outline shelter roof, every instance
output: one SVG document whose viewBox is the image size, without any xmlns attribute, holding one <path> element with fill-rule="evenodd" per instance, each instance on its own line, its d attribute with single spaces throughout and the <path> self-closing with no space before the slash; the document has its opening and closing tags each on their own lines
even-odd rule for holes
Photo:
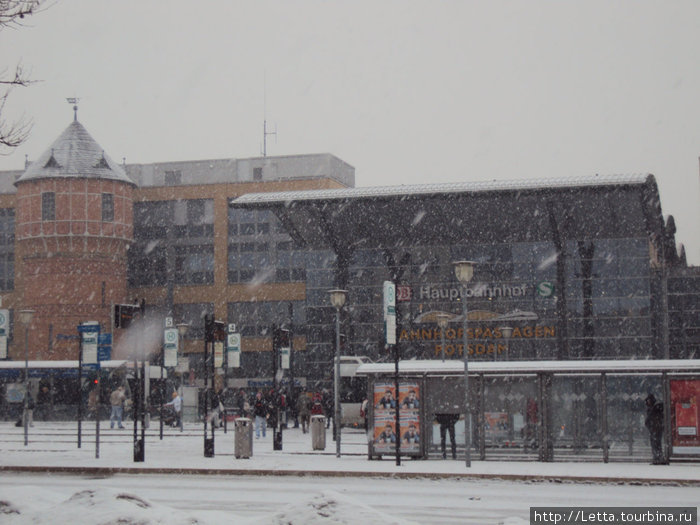
<svg viewBox="0 0 700 525">
<path fill-rule="evenodd" d="M 675 360 L 665 359 L 663 360 L 573 360 L 551 361 L 470 361 L 468 366 L 470 374 L 534 374 L 540 372 L 571 374 L 607 373 L 612 374 L 650 374 L 666 372 L 697 374 L 700 369 L 700 359 Z M 399 373 L 407 375 L 464 375 L 464 363 L 460 360 L 404 360 L 399 362 Z M 360 365 L 356 371 L 356 375 L 394 375 L 396 364 L 392 363 L 368 363 Z"/>
</svg>

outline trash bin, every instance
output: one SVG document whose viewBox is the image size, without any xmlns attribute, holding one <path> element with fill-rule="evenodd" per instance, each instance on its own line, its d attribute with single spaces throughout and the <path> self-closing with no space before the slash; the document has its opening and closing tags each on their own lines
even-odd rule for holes
<svg viewBox="0 0 700 525">
<path fill-rule="evenodd" d="M 326 435 L 325 418 L 323 415 L 313 415 L 311 418 L 311 424 L 312 450 L 325 450 Z"/>
<path fill-rule="evenodd" d="M 234 456 L 238 459 L 242 458 L 246 459 L 252 457 L 252 445 L 253 427 L 251 419 L 243 417 L 239 417 L 235 421 Z"/>
</svg>

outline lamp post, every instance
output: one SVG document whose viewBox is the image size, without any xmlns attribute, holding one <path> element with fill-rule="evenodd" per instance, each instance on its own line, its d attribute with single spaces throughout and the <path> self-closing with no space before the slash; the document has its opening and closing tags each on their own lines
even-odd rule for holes
<svg viewBox="0 0 700 525">
<path fill-rule="evenodd" d="M 475 262 L 464 260 L 453 262 L 456 277 L 464 287 L 464 293 L 462 298 L 463 316 L 463 348 L 464 370 L 465 392 L 465 428 L 466 466 L 471 467 L 471 454 L 470 450 L 471 446 L 470 410 L 469 393 L 468 362 L 468 357 L 467 330 L 468 326 L 467 313 L 467 285 L 473 278 Z"/>
<path fill-rule="evenodd" d="M 28 351 L 28 331 L 35 311 L 30 309 L 26 309 L 18 311 L 19 323 L 25 327 L 25 339 L 24 343 L 25 357 L 25 389 L 24 404 L 23 408 L 24 412 L 23 416 L 24 436 L 24 445 L 28 446 L 28 423 L 29 395 L 29 384 Z"/>
<path fill-rule="evenodd" d="M 513 327 L 509 326 L 501 326 L 503 327 L 499 327 L 499 329 L 503 337 L 506 341 L 506 360 L 509 360 L 509 341 L 512 335 L 513 331 Z"/>
<path fill-rule="evenodd" d="M 438 313 L 436 316 L 437 320 L 437 324 L 441 331 L 441 352 L 442 362 L 446 361 L 445 360 L 445 341 L 444 332 L 447 326 L 450 316 L 445 313 Z"/>
<path fill-rule="evenodd" d="M 329 290 L 331 305 L 336 308 L 336 345 L 334 369 L 334 433 L 336 444 L 336 457 L 341 457 L 341 424 L 340 419 L 341 415 L 340 406 L 340 310 L 345 304 L 347 294 L 346 290 L 339 289 Z"/>
<path fill-rule="evenodd" d="M 178 332 L 179 340 L 179 345 L 178 354 L 184 350 L 184 338 L 189 328 L 189 324 L 185 323 L 178 323 L 176 326 Z M 179 388 L 179 394 L 181 398 L 180 419 L 180 432 L 182 432 L 184 425 L 184 403 L 182 400 L 182 377 L 180 377 Z"/>
</svg>

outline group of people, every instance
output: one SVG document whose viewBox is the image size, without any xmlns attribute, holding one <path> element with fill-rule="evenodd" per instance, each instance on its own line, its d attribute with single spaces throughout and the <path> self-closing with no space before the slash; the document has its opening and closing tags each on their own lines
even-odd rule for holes
<svg viewBox="0 0 700 525">
<path fill-rule="evenodd" d="M 111 408 L 110 419 L 110 428 L 114 429 L 116 423 L 118 429 L 124 429 L 123 420 L 125 407 L 128 403 L 128 398 L 126 394 L 126 390 L 124 386 L 120 385 L 110 393 L 110 404 Z M 167 410 L 169 414 L 167 417 L 172 422 L 173 426 L 182 428 L 182 398 L 176 390 L 172 392 L 171 401 L 163 404 L 163 408 Z"/>
<path fill-rule="evenodd" d="M 332 397 L 327 391 L 311 393 L 301 391 L 296 394 L 296 399 L 289 400 L 284 389 L 278 393 L 273 389 L 256 391 L 253 398 L 242 389 L 238 393 L 236 401 L 236 408 L 239 416 L 248 417 L 254 420 L 254 430 L 256 439 L 266 436 L 267 427 L 276 428 L 280 422 L 287 425 L 293 421 L 294 428 L 301 427 L 303 433 L 309 432 L 311 415 L 322 415 L 326 417 L 327 428 L 333 416 L 333 404 Z"/>
</svg>

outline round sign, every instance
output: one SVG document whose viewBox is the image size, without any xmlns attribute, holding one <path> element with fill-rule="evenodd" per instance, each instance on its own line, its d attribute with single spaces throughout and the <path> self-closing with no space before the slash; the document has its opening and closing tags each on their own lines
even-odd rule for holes
<svg viewBox="0 0 700 525">
<path fill-rule="evenodd" d="M 178 338 L 177 332 L 174 330 L 167 330 L 165 334 L 165 338 L 167 343 L 173 343 L 177 341 L 177 336 Z"/>
</svg>

